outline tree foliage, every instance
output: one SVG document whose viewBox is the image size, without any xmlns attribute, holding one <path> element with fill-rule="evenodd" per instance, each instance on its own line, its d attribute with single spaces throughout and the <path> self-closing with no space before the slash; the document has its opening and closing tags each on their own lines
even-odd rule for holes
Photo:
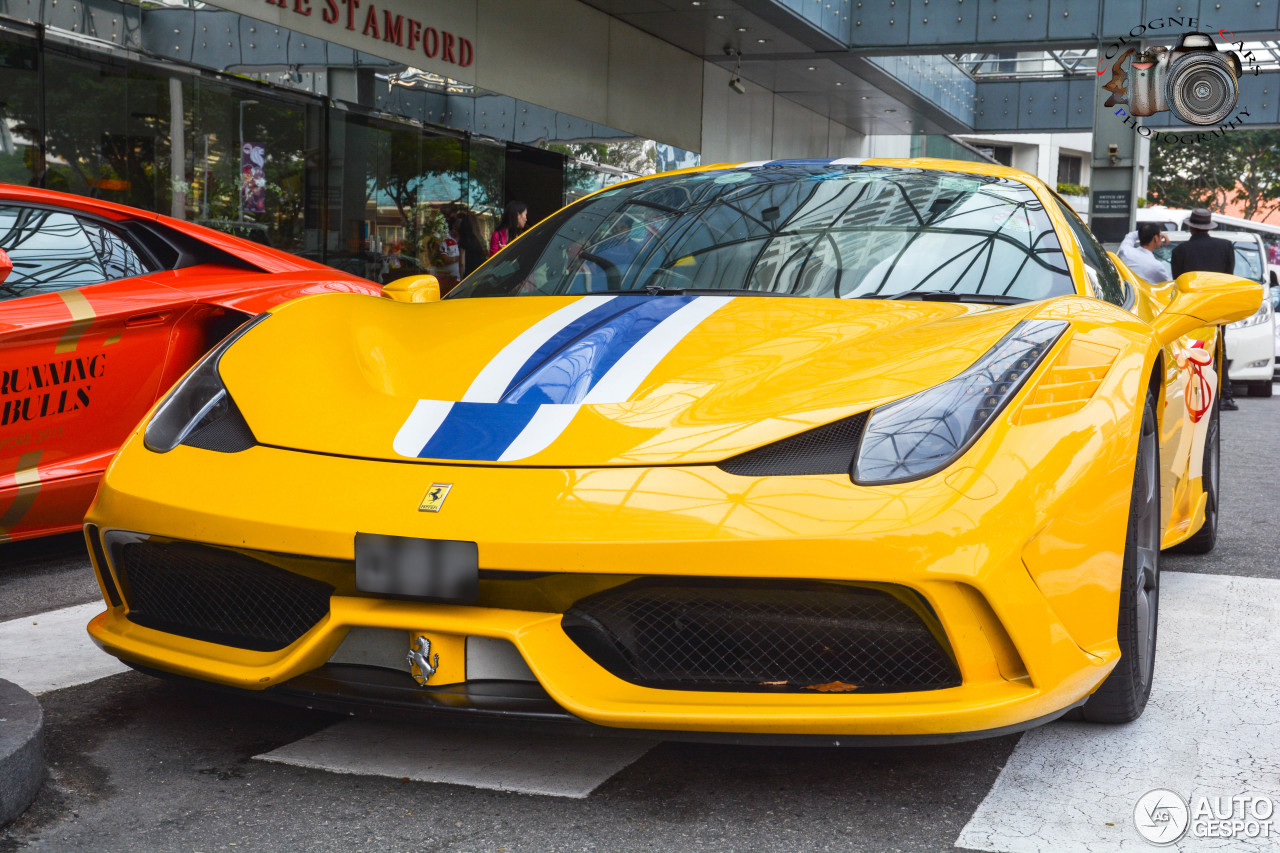
<svg viewBox="0 0 1280 853">
<path fill-rule="evenodd" d="M 1217 137 L 1205 135 L 1195 144 L 1153 144 L 1151 148 L 1149 188 L 1148 195 L 1151 202 L 1177 208 L 1206 207 L 1220 212 L 1230 203 L 1241 203 L 1243 219 L 1261 219 L 1280 208 L 1280 131 L 1233 131 Z"/>
</svg>

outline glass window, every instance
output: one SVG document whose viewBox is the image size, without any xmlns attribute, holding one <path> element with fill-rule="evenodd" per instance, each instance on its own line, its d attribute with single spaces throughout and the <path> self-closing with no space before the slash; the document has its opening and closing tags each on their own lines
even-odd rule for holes
<svg viewBox="0 0 1280 853">
<path fill-rule="evenodd" d="M 0 182 L 63 189 L 54 182 L 46 183 L 47 162 L 39 143 L 43 135 L 39 91 L 39 68 L 40 54 L 34 42 L 23 41 L 0 41 Z"/>
<path fill-rule="evenodd" d="M 1085 271 L 1090 280 L 1094 293 L 1103 300 L 1119 306 L 1124 306 L 1127 301 L 1125 285 L 1104 249 L 1073 209 L 1059 199 L 1057 203 L 1075 236 L 1083 256 Z"/>
<path fill-rule="evenodd" d="M 9 299 L 100 283 L 107 278 L 99 256 L 79 220 L 68 213 L 46 209 L 4 204 L 0 206 L 0 248 L 8 253 L 14 269 L 0 287 L 0 299 Z"/>
<path fill-rule="evenodd" d="M 1031 300 L 1075 292 L 1058 239 L 1041 201 L 1027 185 L 1009 179 L 925 170 L 789 164 L 677 175 L 619 186 L 578 202 L 530 230 L 505 253 L 458 288 L 456 296 L 547 294 L 655 289 L 741 290 L 782 295 L 833 298 L 895 298 L 928 291 Z"/>
<path fill-rule="evenodd" d="M 1261 253 L 1256 243 L 1251 240 L 1246 241 L 1235 241 L 1233 244 L 1235 256 L 1234 275 L 1260 282 L 1266 281 Z"/>
<path fill-rule="evenodd" d="M 117 280 L 135 277 L 150 271 L 132 246 L 120 235 L 106 225 L 92 221 L 82 220 L 81 224 L 102 265 L 105 280 Z"/>
</svg>

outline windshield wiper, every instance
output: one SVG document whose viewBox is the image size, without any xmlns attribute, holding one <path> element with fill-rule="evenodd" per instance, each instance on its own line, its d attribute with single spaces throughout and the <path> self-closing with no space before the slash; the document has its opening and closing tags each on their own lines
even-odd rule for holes
<svg viewBox="0 0 1280 853">
<path fill-rule="evenodd" d="M 905 300 L 947 302 L 976 303 L 983 303 L 1007 305 L 1021 304 L 1032 300 L 1023 297 L 999 294 L 990 294 L 959 292 L 940 290 L 911 290 L 893 295 L 865 294 L 858 297 L 866 299 Z"/>
</svg>

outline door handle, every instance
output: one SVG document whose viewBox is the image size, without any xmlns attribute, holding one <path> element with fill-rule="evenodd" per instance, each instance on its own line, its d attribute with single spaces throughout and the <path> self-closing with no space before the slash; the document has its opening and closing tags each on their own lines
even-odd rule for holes
<svg viewBox="0 0 1280 853">
<path fill-rule="evenodd" d="M 168 317 L 168 313 L 147 313 L 145 314 L 135 315 L 126 319 L 125 326 L 129 328 L 156 325 L 164 323 Z"/>
</svg>

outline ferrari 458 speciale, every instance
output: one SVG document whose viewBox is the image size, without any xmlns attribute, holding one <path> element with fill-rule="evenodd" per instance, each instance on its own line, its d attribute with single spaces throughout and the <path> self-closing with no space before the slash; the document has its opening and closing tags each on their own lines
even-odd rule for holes
<svg viewBox="0 0 1280 853">
<path fill-rule="evenodd" d="M 260 315 L 212 350 L 152 411 L 121 449 L 87 518 L 86 531 L 108 608 L 88 628 L 104 650 L 143 670 L 320 707 L 364 707 L 701 733 L 927 740 L 972 737 L 1026 728 L 1074 709 L 1087 720 L 1128 721 L 1142 712 L 1153 678 L 1161 548 L 1212 548 L 1218 498 L 1218 325 L 1253 314 L 1262 295 L 1256 282 L 1194 272 L 1158 287 L 1138 279 L 1100 246 L 1073 211 L 1037 178 L 1001 166 L 932 160 L 834 160 L 712 166 L 624 182 L 576 202 L 531 229 L 439 300 L 426 279 L 401 283 L 402 301 L 343 294 L 312 296 Z"/>
</svg>

